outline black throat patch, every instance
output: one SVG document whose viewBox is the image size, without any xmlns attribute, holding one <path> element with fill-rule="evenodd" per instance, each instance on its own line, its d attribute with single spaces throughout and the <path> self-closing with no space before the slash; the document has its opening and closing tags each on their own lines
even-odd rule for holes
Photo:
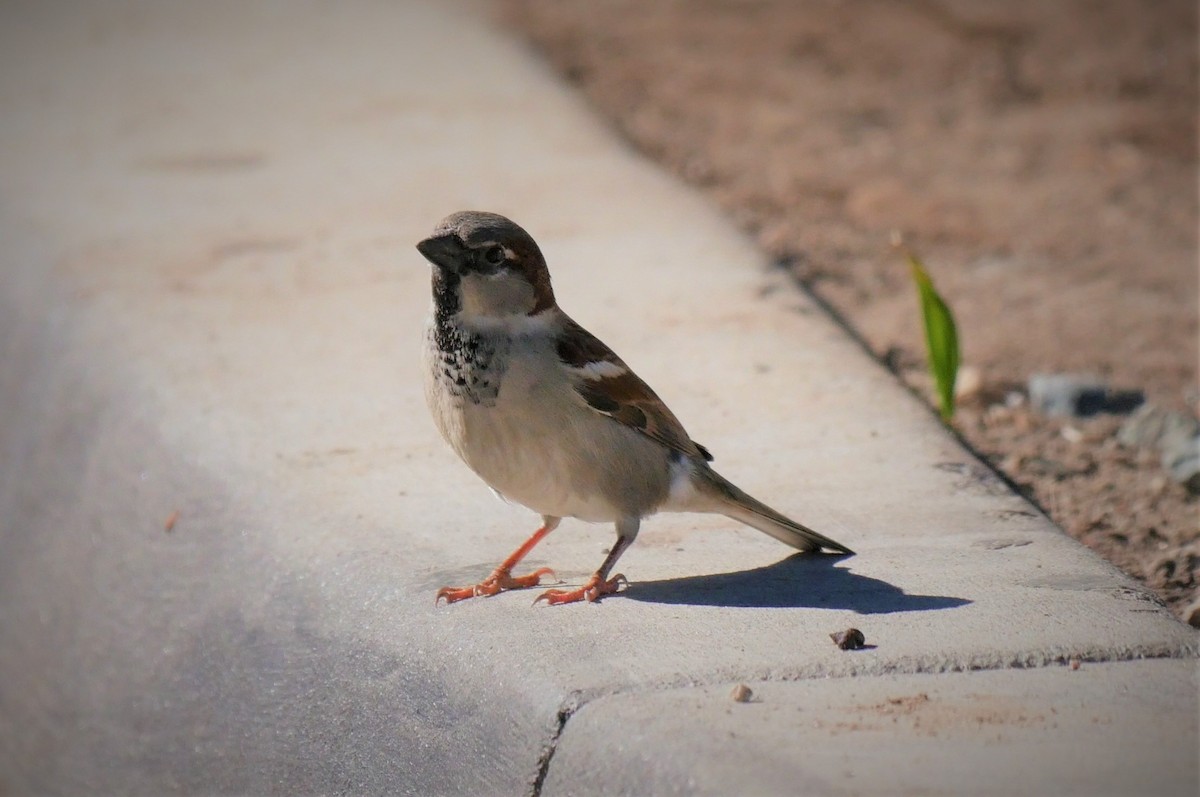
<svg viewBox="0 0 1200 797">
<path fill-rule="evenodd" d="M 435 321 L 431 332 L 438 355 L 438 378 L 446 389 L 454 396 L 477 405 L 494 406 L 499 395 L 501 378 L 504 370 L 504 348 L 508 343 L 499 337 L 486 336 L 466 329 L 456 317 L 462 305 L 457 288 L 458 276 L 439 274 L 434 280 Z"/>
</svg>

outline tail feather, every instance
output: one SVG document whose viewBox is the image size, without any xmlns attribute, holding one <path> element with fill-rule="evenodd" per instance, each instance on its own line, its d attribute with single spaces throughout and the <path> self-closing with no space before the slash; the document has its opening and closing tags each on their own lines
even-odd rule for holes
<svg viewBox="0 0 1200 797">
<path fill-rule="evenodd" d="M 854 554 L 851 549 L 785 516 L 750 496 L 709 468 L 704 468 L 705 472 L 699 473 L 703 491 L 717 500 L 715 511 L 765 533 L 801 551 L 812 552 L 826 549 L 845 554 Z"/>
</svg>

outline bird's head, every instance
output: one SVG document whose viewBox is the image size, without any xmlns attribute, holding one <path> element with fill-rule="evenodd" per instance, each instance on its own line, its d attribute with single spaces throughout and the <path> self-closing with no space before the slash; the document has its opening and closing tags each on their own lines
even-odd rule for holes
<svg viewBox="0 0 1200 797">
<path fill-rule="evenodd" d="M 480 320 L 535 315 L 553 307 L 555 302 L 548 271 L 542 253 L 533 238 L 522 228 L 510 220 L 497 214 L 477 211 L 461 211 L 445 218 L 437 226 L 432 235 L 416 244 L 419 252 L 433 264 L 433 293 L 439 312 Z"/>
</svg>

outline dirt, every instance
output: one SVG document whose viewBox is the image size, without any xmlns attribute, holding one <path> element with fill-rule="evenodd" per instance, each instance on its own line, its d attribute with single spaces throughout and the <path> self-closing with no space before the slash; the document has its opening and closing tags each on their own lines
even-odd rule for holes
<svg viewBox="0 0 1200 797">
<path fill-rule="evenodd" d="M 894 3 L 865 0 L 716 0 L 681 2 L 503 0 L 507 18 L 639 149 L 705 191 L 864 340 L 869 349 L 914 388 L 932 399 L 916 300 L 905 264 L 889 244 L 895 232 L 922 257 L 958 320 L 964 362 L 980 379 L 952 422 L 964 439 L 1050 514 L 1065 530 L 1153 588 L 1182 616 L 1200 599 L 1200 504 L 1161 467 L 1156 453 L 1121 447 L 1114 438 L 1119 416 L 1066 420 L 1041 416 L 1020 400 L 1030 374 L 1063 372 L 1094 374 L 1120 389 L 1144 391 L 1149 402 L 1195 414 L 1198 398 L 1197 6 L 1192 0 L 934 1 Z"/>
</svg>

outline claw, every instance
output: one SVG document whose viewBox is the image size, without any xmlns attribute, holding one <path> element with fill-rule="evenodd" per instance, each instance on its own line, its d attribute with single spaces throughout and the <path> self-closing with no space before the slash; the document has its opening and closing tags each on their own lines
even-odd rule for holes
<svg viewBox="0 0 1200 797">
<path fill-rule="evenodd" d="M 628 587 L 628 580 L 620 573 L 605 581 L 598 574 L 594 574 L 582 587 L 572 590 L 551 589 L 544 592 L 534 600 L 534 605 L 544 600 L 550 605 L 557 605 L 584 601 L 591 602 L 598 602 L 603 596 L 618 593 L 623 585 Z"/>
<path fill-rule="evenodd" d="M 508 581 L 501 589 L 508 589 L 527 588 L 537 586 L 541 583 L 541 577 L 546 576 L 557 579 L 557 577 L 552 569 L 548 567 L 544 567 L 538 569 L 527 575 L 515 577 L 510 576 Z"/>
<path fill-rule="evenodd" d="M 552 569 L 544 567 L 522 576 L 512 576 L 510 572 L 503 568 L 498 568 L 487 578 L 478 584 L 459 588 L 445 587 L 438 590 L 435 600 L 436 606 L 444 599 L 449 604 L 474 597 L 488 597 L 503 591 L 533 587 L 539 585 L 543 576 L 555 576 Z"/>
</svg>

